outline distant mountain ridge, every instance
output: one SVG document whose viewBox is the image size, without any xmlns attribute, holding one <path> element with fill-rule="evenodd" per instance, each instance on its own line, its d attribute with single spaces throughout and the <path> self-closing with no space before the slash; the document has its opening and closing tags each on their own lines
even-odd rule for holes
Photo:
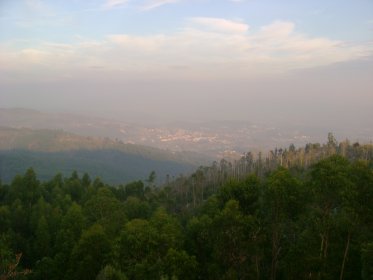
<svg viewBox="0 0 373 280">
<path fill-rule="evenodd" d="M 0 126 L 19 128 L 62 130 L 68 132 L 84 136 L 117 139 L 123 142 L 154 147 L 178 152 L 191 151 L 204 155 L 207 159 L 239 158 L 244 152 L 269 148 L 275 146 L 287 145 L 300 142 L 304 144 L 310 139 L 298 131 L 294 131 L 286 133 L 268 125 L 252 123 L 248 121 L 227 120 L 223 121 L 187 122 L 187 121 L 162 124 L 136 124 L 122 120 L 117 120 L 62 113 L 50 113 L 27 109 L 15 108 L 4 109 L 0 108 Z"/>
<path fill-rule="evenodd" d="M 31 167 L 40 174 L 40 178 L 44 181 L 51 180 L 58 172 L 67 177 L 76 171 L 81 175 L 85 173 L 90 174 L 93 178 L 98 177 L 107 182 L 113 184 L 124 184 L 132 181 L 141 180 L 146 180 L 151 172 L 155 170 L 157 183 L 164 183 L 169 178 L 177 177 L 181 174 L 187 174 L 195 169 L 195 166 L 189 164 L 168 160 L 159 160 L 148 158 L 138 155 L 125 153 L 117 150 L 105 149 L 100 150 L 77 150 L 53 152 L 47 152 L 24 150 L 0 150 L 0 178 L 2 182 L 8 183 L 18 174 L 23 174 L 27 169 Z"/>
<path fill-rule="evenodd" d="M 27 168 L 32 167 L 41 174 L 40 178 L 44 180 L 50 180 L 58 171 L 66 176 L 75 171 L 79 173 L 88 173 L 101 178 L 113 184 L 125 183 L 135 180 L 145 180 L 151 171 L 155 171 L 159 182 L 164 182 L 167 175 L 171 178 L 180 174 L 185 174 L 194 170 L 196 166 L 200 165 L 205 158 L 193 153 L 173 152 L 145 146 L 124 143 L 120 141 L 107 138 L 98 138 L 82 136 L 60 130 L 51 130 L 47 129 L 35 130 L 27 128 L 18 128 L 0 127 L 0 179 L 5 182 L 9 182 L 15 175 L 24 173 Z"/>
<path fill-rule="evenodd" d="M 199 165 L 205 158 L 195 153 L 187 152 L 174 152 L 147 146 L 124 143 L 119 140 L 114 140 L 107 138 L 97 138 L 78 135 L 60 130 L 43 129 L 39 130 L 35 130 L 27 128 L 19 128 L 0 127 L 0 150 L 10 150 L 14 149 L 44 152 L 55 152 L 77 150 L 83 149 L 86 150 L 116 150 L 127 154 L 138 155 L 151 159 L 158 160 L 166 160 L 180 162 L 193 165 Z"/>
<path fill-rule="evenodd" d="M 41 112 L 34 110 L 18 108 L 0 108 L 0 126 L 41 130 L 46 129 L 59 130 L 87 137 L 117 139 L 118 142 L 154 147 L 160 149 L 176 152 L 183 152 L 190 151 L 203 156 L 199 160 L 205 159 L 205 163 L 223 158 L 232 159 L 239 159 L 243 153 L 250 152 L 268 151 L 274 147 L 283 148 L 287 147 L 291 144 L 302 147 L 308 143 L 315 143 L 324 141 L 326 135 L 331 131 L 339 139 L 350 139 L 351 141 L 368 142 L 373 138 L 373 128 L 369 126 L 363 129 L 350 126 L 330 127 L 326 124 L 313 125 L 299 122 L 295 119 L 293 123 L 283 123 L 279 121 L 275 124 L 261 123 L 254 123 L 249 120 L 221 120 L 194 122 L 188 121 L 177 121 L 170 123 L 154 124 L 133 123 L 125 119 L 118 120 L 99 117 L 85 116 L 77 114 Z"/>
</svg>

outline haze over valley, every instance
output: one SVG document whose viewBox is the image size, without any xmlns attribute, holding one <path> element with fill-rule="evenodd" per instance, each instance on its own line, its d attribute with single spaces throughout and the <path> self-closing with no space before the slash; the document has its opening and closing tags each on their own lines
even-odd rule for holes
<svg viewBox="0 0 373 280">
<path fill-rule="evenodd" d="M 373 126 L 350 127 L 346 126 L 338 127 L 331 131 L 329 126 L 325 126 L 321 124 L 310 126 L 296 124 L 296 122 L 288 124 L 253 123 L 248 121 L 231 121 L 174 122 L 159 124 L 150 122 L 146 124 L 129 122 L 105 118 L 63 113 L 49 113 L 21 108 L 17 109 L 0 109 L 0 127 L 27 128 L 37 130 L 43 129 L 56 130 L 61 130 L 79 135 L 100 138 L 106 138 L 125 143 L 149 146 L 176 152 L 193 152 L 205 155 L 207 160 L 218 160 L 224 157 L 232 159 L 240 157 L 244 153 L 249 151 L 256 152 L 260 151 L 265 152 L 274 147 L 285 148 L 292 144 L 300 146 L 310 143 L 324 142 L 329 131 L 333 133 L 338 139 L 343 140 L 347 138 L 351 141 L 369 142 L 373 137 Z M 92 145 L 84 140 L 80 145 L 80 149 L 86 145 L 88 149 Z M 69 146 L 67 140 L 60 145 L 65 145 L 65 149 Z M 206 160 L 199 163 L 206 163 Z"/>
<path fill-rule="evenodd" d="M 336 279 L 373 280 L 373 0 L 62 0 L 0 0 L 0 280 L 229 280 Z"/>
</svg>

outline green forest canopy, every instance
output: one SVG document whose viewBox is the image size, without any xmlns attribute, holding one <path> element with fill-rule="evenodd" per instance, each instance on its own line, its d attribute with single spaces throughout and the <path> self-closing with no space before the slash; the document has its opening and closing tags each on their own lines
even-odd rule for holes
<svg viewBox="0 0 373 280">
<path fill-rule="evenodd" d="M 239 161 L 233 164 L 222 162 L 206 168 L 200 168 L 189 177 L 181 177 L 156 189 L 149 179 L 147 183 L 140 181 L 114 187 L 106 184 L 99 179 L 91 180 L 87 174 L 79 177 L 76 172 L 66 178 L 57 174 L 52 180 L 40 182 L 32 168 L 23 175 L 16 176 L 10 184 L 0 184 L 0 279 L 10 279 L 15 275 L 20 279 L 255 279 L 373 279 L 373 180 L 371 147 L 349 144 L 342 148 L 331 140 L 328 144 L 274 152 L 272 157 L 253 159 L 246 154 L 246 161 Z"/>
</svg>

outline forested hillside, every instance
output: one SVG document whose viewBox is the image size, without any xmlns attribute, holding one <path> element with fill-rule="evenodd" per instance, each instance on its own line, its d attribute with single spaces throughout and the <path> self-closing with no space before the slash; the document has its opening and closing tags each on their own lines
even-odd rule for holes
<svg viewBox="0 0 373 280">
<path fill-rule="evenodd" d="M 180 174 L 191 172 L 195 167 L 194 165 L 182 162 L 161 159 L 157 160 L 134 154 L 129 154 L 117 150 L 107 149 L 102 150 L 80 150 L 53 152 L 45 152 L 21 150 L 0 151 L 0 178 L 5 182 L 10 182 L 15 175 L 24 173 L 31 165 L 37 174 L 39 179 L 44 180 L 51 180 L 58 171 L 66 177 L 76 170 L 81 175 L 88 172 L 93 178 L 99 177 L 111 184 L 121 184 L 130 182 L 134 180 L 145 180 L 151 172 L 155 171 L 157 178 L 157 183 L 164 183 L 169 176 L 171 178 Z"/>
<path fill-rule="evenodd" d="M 201 203 L 212 194 L 216 193 L 218 187 L 233 179 L 239 181 L 244 180 L 248 174 L 254 174 L 261 178 L 266 176 L 279 167 L 283 167 L 287 169 L 294 175 L 301 178 L 306 176 L 306 171 L 314 164 L 321 160 L 333 155 L 339 155 L 351 161 L 358 160 L 363 160 L 373 169 L 373 144 L 361 144 L 357 142 L 353 143 L 347 140 L 338 143 L 332 133 L 328 133 L 328 140 L 325 144 L 315 143 L 310 143 L 303 147 L 296 148 L 292 143 L 288 148 L 278 148 L 271 150 L 265 154 L 261 152 L 257 154 L 250 152 L 246 153 L 238 160 L 232 162 L 223 159 L 218 162 L 215 161 L 211 166 L 202 166 L 195 171 L 191 176 L 181 176 L 169 184 L 169 186 L 178 198 L 184 202 L 179 205 L 187 205 L 191 204 L 195 206 Z"/>
<path fill-rule="evenodd" d="M 157 175 L 157 182 L 162 183 L 166 181 L 167 176 L 171 177 L 191 172 L 194 168 L 202 163 L 211 162 L 208 158 L 202 159 L 202 156 L 191 152 L 173 152 L 146 146 L 124 143 L 118 140 L 113 140 L 106 138 L 100 138 L 86 137 L 58 130 L 33 130 L 24 128 L 20 129 L 0 127 L 0 180 L 9 183 L 15 175 L 24 173 L 31 165 L 41 180 L 51 180 L 58 171 L 66 177 L 76 170 L 80 174 L 89 173 L 93 178 L 99 177 L 111 184 L 127 183 L 134 180 L 144 179 L 154 170 Z"/>
<path fill-rule="evenodd" d="M 65 151 L 88 150 L 116 150 L 123 153 L 147 158 L 152 160 L 167 161 L 172 161 L 189 164 L 195 164 L 208 163 L 210 158 L 202 156 L 196 153 L 190 152 L 173 152 L 148 146 L 125 143 L 117 139 L 112 139 L 105 137 L 101 138 L 95 137 L 88 137 L 60 130 L 44 129 L 36 130 L 25 128 L 20 128 L 0 127 L 0 150 L 25 150 L 41 152 L 58 152 Z"/>
<path fill-rule="evenodd" d="M 7 279 L 181 279 L 373 279 L 373 189 L 372 146 L 355 144 L 345 146 L 336 143 L 330 135 L 328 144 L 322 145 L 312 145 L 305 148 L 283 150 L 271 158 L 260 157 L 245 165 L 248 169 L 241 169 L 243 162 L 225 166 L 221 163 L 217 166 L 201 168 L 189 177 L 182 177 L 161 187 L 154 187 L 154 176 L 150 176 L 146 182 L 137 181 L 116 187 L 108 185 L 98 179 L 92 180 L 87 174 L 80 176 L 75 172 L 69 177 L 57 175 L 50 181 L 39 181 L 36 173 L 30 168 L 25 174 L 16 176 L 10 184 L 0 184 L 0 279 Z"/>
</svg>

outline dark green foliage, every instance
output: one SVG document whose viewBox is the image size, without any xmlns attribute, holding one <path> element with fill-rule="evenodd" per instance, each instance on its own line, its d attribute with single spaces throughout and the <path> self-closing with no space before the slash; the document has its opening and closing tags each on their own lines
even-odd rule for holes
<svg viewBox="0 0 373 280">
<path fill-rule="evenodd" d="M 117 270 L 113 267 L 109 265 L 107 265 L 102 269 L 98 275 L 97 274 L 96 280 L 127 280 L 127 278 L 121 271 Z"/>
<path fill-rule="evenodd" d="M 184 280 L 192 279 L 196 279 L 197 275 L 196 270 L 197 266 L 197 262 L 194 256 L 190 256 L 184 251 L 179 251 L 175 249 L 170 248 L 164 258 L 163 263 L 163 278 L 170 279 L 186 279 Z"/>
<path fill-rule="evenodd" d="M 258 209 L 259 189 L 260 182 L 258 177 L 254 175 L 251 175 L 243 181 L 237 181 L 232 180 L 226 184 L 219 190 L 218 197 L 222 204 L 223 205 L 231 199 L 237 200 L 242 211 L 247 214 L 254 214 L 257 209 Z"/>
<path fill-rule="evenodd" d="M 111 250 L 110 242 L 105 233 L 103 227 L 95 223 L 93 226 L 82 232 L 81 238 L 78 242 L 74 247 L 71 253 L 70 264 L 70 270 L 68 271 L 69 279 L 77 279 L 81 280 L 85 279 L 88 280 L 95 279 L 96 276 L 108 261 L 108 256 Z"/>
<path fill-rule="evenodd" d="M 133 196 L 140 198 L 143 198 L 144 194 L 144 184 L 140 181 L 136 181 L 138 182 L 133 182 L 126 185 L 125 188 L 125 195 L 126 197 Z"/>
<path fill-rule="evenodd" d="M 366 280 L 371 279 L 373 279 L 373 242 L 369 242 L 371 243 L 364 244 L 362 248 L 362 255 L 361 253 L 362 260 L 361 258 L 362 264 L 362 279 Z"/>
<path fill-rule="evenodd" d="M 0 184 L 0 279 L 8 279 L 9 271 L 19 274 L 17 279 L 46 279 L 50 280 L 77 279 L 117 280 L 132 279 L 335 279 L 372 279 L 373 253 L 373 176 L 372 167 L 366 158 L 370 150 L 360 145 L 338 145 L 330 134 L 328 145 L 308 145 L 305 150 L 316 155 L 321 148 L 327 155 L 342 151 L 347 157 L 333 155 L 314 161 L 314 165 L 305 164 L 306 157 L 298 158 L 302 153 L 293 146 L 285 151 L 276 151 L 273 155 L 279 165 L 262 158 L 255 161 L 250 154 L 245 156 L 244 161 L 235 165 L 222 160 L 221 166 L 201 167 L 189 177 L 181 176 L 160 188 L 155 188 L 150 177 L 146 185 L 139 180 L 117 188 L 107 185 L 99 179 L 91 180 L 89 176 L 73 172 L 68 178 L 58 175 L 46 182 L 40 182 L 32 168 L 23 175 L 17 175 L 10 184 Z"/>
<path fill-rule="evenodd" d="M 150 213 L 150 207 L 147 201 L 141 201 L 139 198 L 130 196 L 127 199 L 124 203 L 124 211 L 129 220 L 136 219 L 145 219 L 149 217 Z"/>
<path fill-rule="evenodd" d="M 30 166 L 34 168 L 42 180 L 50 180 L 55 174 L 57 170 L 66 176 L 71 174 L 75 170 L 79 171 L 80 176 L 87 172 L 92 178 L 101 177 L 108 183 L 115 184 L 127 183 L 134 180 L 143 179 L 141 180 L 152 179 L 152 184 L 165 182 L 167 173 L 176 176 L 181 173 L 192 172 L 196 165 L 183 161 L 179 161 L 172 158 L 170 159 L 160 153 L 160 157 L 151 157 L 151 153 L 137 154 L 129 153 L 113 149 L 97 149 L 88 150 L 80 149 L 80 150 L 49 152 L 44 152 L 24 150 L 0 150 L 0 176 L 3 182 L 10 182 L 15 175 L 22 173 Z M 83 186 L 87 183 L 86 177 Z M 154 169 L 156 173 L 150 173 Z"/>
</svg>

